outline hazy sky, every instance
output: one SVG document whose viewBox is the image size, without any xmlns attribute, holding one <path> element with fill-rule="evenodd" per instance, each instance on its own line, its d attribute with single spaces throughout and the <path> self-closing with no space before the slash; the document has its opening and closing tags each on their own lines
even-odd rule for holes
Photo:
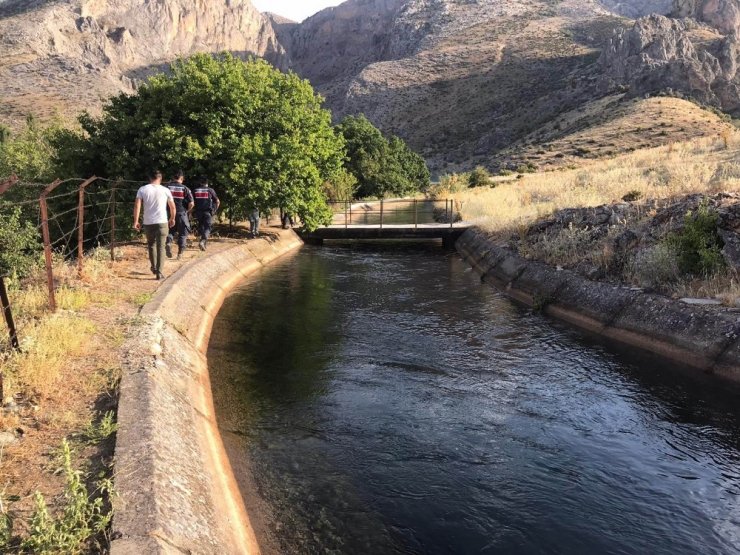
<svg viewBox="0 0 740 555">
<path fill-rule="evenodd" d="M 300 21 L 327 7 L 339 5 L 344 0 L 252 0 L 252 2 L 258 10 L 272 12 L 278 14 L 296 21 Z"/>
</svg>

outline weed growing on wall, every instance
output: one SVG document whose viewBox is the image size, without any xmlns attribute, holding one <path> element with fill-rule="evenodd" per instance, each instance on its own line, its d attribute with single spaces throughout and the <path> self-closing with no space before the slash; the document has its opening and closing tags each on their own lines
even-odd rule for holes
<svg viewBox="0 0 740 555">
<path fill-rule="evenodd" d="M 96 490 L 90 495 L 84 482 L 82 473 L 72 467 L 70 446 L 65 439 L 61 449 L 62 469 L 66 479 L 66 485 L 63 496 L 63 507 L 57 515 L 51 512 L 43 495 L 36 491 L 35 498 L 36 506 L 30 522 L 30 534 L 22 542 L 21 549 L 33 553 L 43 554 L 50 553 L 63 553 L 74 554 L 82 552 L 86 542 L 104 532 L 109 526 L 112 515 L 106 504 L 105 497 L 111 494 L 111 485 L 109 480 L 98 483 Z"/>
<path fill-rule="evenodd" d="M 676 250 L 680 268 L 683 273 L 699 276 L 709 276 L 724 268 L 725 263 L 721 253 L 724 243 L 717 230 L 719 215 L 705 204 L 699 207 L 695 214 L 690 213 L 685 216 L 684 229 L 667 237 L 666 242 Z"/>
</svg>

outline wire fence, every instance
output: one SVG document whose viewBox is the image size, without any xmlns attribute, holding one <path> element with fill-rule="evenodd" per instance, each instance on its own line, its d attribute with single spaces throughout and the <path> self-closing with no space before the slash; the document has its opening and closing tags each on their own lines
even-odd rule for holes
<svg viewBox="0 0 740 555">
<path fill-rule="evenodd" d="M 13 176 L 0 182 L 0 207 L 20 210 L 21 222 L 31 222 L 43 246 L 45 274 L 48 291 L 48 302 L 50 310 L 55 311 L 57 307 L 55 291 L 54 259 L 60 257 L 68 261 L 75 261 L 79 277 L 83 276 L 85 269 L 85 253 L 97 248 L 109 247 L 111 260 L 115 261 L 115 247 L 121 241 L 127 241 L 135 236 L 129 212 L 141 182 L 100 178 L 56 180 L 49 184 L 22 181 Z M 6 314 L 6 322 L 9 311 L 3 300 L 3 310 Z"/>
</svg>

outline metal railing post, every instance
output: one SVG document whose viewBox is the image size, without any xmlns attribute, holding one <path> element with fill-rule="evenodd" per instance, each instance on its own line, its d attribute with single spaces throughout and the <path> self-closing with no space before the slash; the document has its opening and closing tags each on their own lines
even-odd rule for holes
<svg viewBox="0 0 740 555">
<path fill-rule="evenodd" d="M 347 229 L 348 225 L 348 201 L 345 200 L 345 208 L 344 212 L 345 222 L 345 229 Z"/>
<path fill-rule="evenodd" d="M 45 265 L 47 276 L 47 283 L 49 298 L 49 305 L 52 312 L 56 312 L 56 303 L 53 278 L 53 266 L 50 235 L 48 221 L 48 209 L 46 200 L 49 193 L 59 186 L 61 180 L 57 179 L 43 190 L 40 195 L 39 200 L 41 215 L 41 222 L 44 247 Z"/>
<path fill-rule="evenodd" d="M 78 277 L 82 278 L 83 269 L 84 247 L 84 199 L 86 187 L 96 180 L 98 178 L 94 176 L 80 184 L 78 195 L 78 259 L 77 261 Z"/>
<path fill-rule="evenodd" d="M 352 201 L 350 198 L 349 205 L 349 224 L 352 225 Z"/>
<path fill-rule="evenodd" d="M 111 231 L 110 252 L 111 262 L 115 262 L 115 253 L 116 231 L 116 183 L 114 183 L 111 192 Z"/>
<path fill-rule="evenodd" d="M 454 199 L 450 199 L 450 228 L 453 228 L 454 222 Z"/>
<path fill-rule="evenodd" d="M 415 229 L 418 228 L 418 199 L 414 199 L 414 225 Z"/>
<path fill-rule="evenodd" d="M 4 280 L 5 276 L 0 275 L 0 300 L 10 336 L 10 343 L 12 348 L 16 350 L 20 350 L 19 340 L 18 340 L 16 327 L 12 315 L 9 298 Z M 0 388 L 0 403 L 2 400 L 1 386 Z M 0 376 L 0 384 L 2 379 Z"/>
<path fill-rule="evenodd" d="M 381 230 L 383 226 L 384 210 L 384 199 L 381 198 L 380 205 L 380 228 Z"/>
</svg>

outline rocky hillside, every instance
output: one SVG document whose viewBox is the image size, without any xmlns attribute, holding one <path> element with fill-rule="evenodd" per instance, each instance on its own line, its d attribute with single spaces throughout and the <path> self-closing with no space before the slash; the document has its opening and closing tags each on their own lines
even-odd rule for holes
<svg viewBox="0 0 740 555">
<path fill-rule="evenodd" d="M 337 117 L 362 112 L 385 131 L 400 135 L 427 158 L 437 173 L 484 164 L 493 168 L 522 161 L 542 165 L 568 164 L 584 154 L 599 156 L 628 149 L 627 143 L 650 146 L 691 136 L 718 132 L 719 122 L 684 102 L 648 104 L 648 111 L 640 110 L 640 99 L 656 93 L 688 97 L 740 115 L 740 45 L 740 0 L 349 0 L 297 24 L 271 14 L 259 14 L 248 0 L 187 1 L 183 0 L 0 0 L 0 118 L 15 122 L 31 112 L 46 118 L 55 111 L 74 115 L 81 107 L 96 110 L 101 98 L 117 92 L 133 90 L 137 81 L 177 57 L 199 51 L 228 51 L 263 56 L 283 69 L 290 68 L 309 79 L 324 96 Z M 608 141 L 597 129 L 639 129 L 646 113 L 677 124 Z"/>
<path fill-rule="evenodd" d="M 121 91 L 132 91 L 138 79 L 178 57 L 201 51 L 216 52 L 227 50 L 239 53 L 264 56 L 280 67 L 286 67 L 287 58 L 271 24 L 246 0 L 213 2 L 180 0 L 76 0 L 70 1 L 6 0 L 0 4 L 0 118 L 12 120 L 31 113 L 44 117 L 56 112 L 76 114 L 81 108 L 96 109 L 102 98 Z"/>
<path fill-rule="evenodd" d="M 361 111 L 384 130 L 404 136 L 440 172 L 467 168 L 478 163 L 495 167 L 542 150 L 538 136 L 572 114 L 593 112 L 594 106 L 608 106 L 616 114 L 630 113 L 629 98 L 662 92 L 688 96 L 730 111 L 738 109 L 737 41 L 729 31 L 737 0 L 601 0 L 351 0 L 292 27 L 283 38 L 294 68 L 321 90 L 337 117 Z M 647 141 L 650 146 L 685 137 L 665 132 Z M 684 102 L 670 105 L 679 111 L 688 106 Z M 701 125 L 692 131 L 702 134 L 710 130 Z M 554 164 L 567 161 L 564 156 L 548 160 Z M 668 119 L 689 119 L 676 112 Z M 580 118 L 582 124 L 594 118 Z M 611 100 L 594 102 L 606 96 Z"/>
</svg>

